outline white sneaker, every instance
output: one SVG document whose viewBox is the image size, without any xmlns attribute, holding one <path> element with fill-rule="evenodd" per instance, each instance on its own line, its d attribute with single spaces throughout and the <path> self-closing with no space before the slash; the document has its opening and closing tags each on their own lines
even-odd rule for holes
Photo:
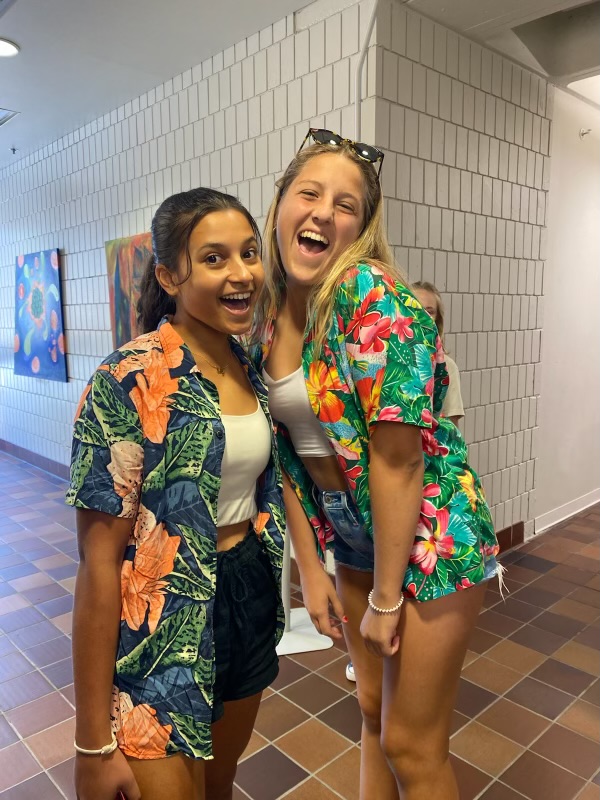
<svg viewBox="0 0 600 800">
<path fill-rule="evenodd" d="M 353 682 L 356 682 L 356 678 L 354 668 L 352 662 L 348 662 L 346 666 L 345 675 L 346 675 L 346 679 Z"/>
</svg>

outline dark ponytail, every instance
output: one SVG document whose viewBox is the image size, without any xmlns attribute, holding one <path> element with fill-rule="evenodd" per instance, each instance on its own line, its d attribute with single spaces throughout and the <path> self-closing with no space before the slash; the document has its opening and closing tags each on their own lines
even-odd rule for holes
<svg viewBox="0 0 600 800">
<path fill-rule="evenodd" d="M 163 264 L 169 271 L 176 273 L 181 257 L 185 252 L 187 263 L 187 273 L 180 283 L 185 282 L 191 274 L 192 264 L 189 249 L 189 241 L 192 233 L 198 223 L 209 213 L 231 209 L 241 212 L 251 225 L 254 236 L 259 245 L 261 241 L 260 232 L 255 220 L 237 198 L 212 189 L 202 187 L 171 196 L 162 203 L 154 215 L 151 226 L 153 253 L 146 266 L 142 280 L 140 296 L 137 306 L 138 323 L 144 333 L 155 330 L 163 316 L 176 313 L 175 299 L 166 293 L 157 280 L 155 270 L 156 264 Z"/>
</svg>

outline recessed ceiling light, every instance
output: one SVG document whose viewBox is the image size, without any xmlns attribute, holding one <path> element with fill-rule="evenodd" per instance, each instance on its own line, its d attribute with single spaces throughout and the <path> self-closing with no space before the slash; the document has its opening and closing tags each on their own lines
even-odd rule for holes
<svg viewBox="0 0 600 800">
<path fill-rule="evenodd" d="M 20 49 L 18 45 L 6 39 L 0 38 L 0 57 L 9 57 L 14 56 L 18 54 Z"/>
</svg>

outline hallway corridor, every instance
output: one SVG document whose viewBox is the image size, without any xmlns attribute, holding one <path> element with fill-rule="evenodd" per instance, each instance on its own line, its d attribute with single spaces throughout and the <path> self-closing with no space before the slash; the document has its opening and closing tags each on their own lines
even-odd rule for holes
<svg viewBox="0 0 600 800">
<path fill-rule="evenodd" d="M 596 506 L 503 556 L 510 595 L 503 602 L 495 585 L 490 589 L 464 665 L 452 739 L 452 753 L 461 788 L 461 800 L 600 800 L 600 652 L 600 595 L 599 556 L 600 509 Z M 0 784 L 0 800 L 56 800 L 75 797 L 72 784 L 74 718 L 70 634 L 77 555 L 73 511 L 63 504 L 65 482 L 0 452 Z M 326 800 L 358 798 L 360 717 L 353 684 L 345 680 L 346 654 L 338 646 L 323 652 L 282 658 L 279 678 L 265 693 L 254 734 L 238 773 L 235 800 Z M 294 591 L 294 604 L 300 604 L 299 591 Z"/>
</svg>

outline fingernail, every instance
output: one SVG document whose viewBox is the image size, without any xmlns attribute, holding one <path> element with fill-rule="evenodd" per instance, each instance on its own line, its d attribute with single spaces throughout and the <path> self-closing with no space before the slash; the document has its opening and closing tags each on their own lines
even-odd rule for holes
<svg viewBox="0 0 600 800">
<path fill-rule="evenodd" d="M 348 623 L 348 617 L 344 615 L 342 618 L 342 622 L 347 623 Z"/>
</svg>

